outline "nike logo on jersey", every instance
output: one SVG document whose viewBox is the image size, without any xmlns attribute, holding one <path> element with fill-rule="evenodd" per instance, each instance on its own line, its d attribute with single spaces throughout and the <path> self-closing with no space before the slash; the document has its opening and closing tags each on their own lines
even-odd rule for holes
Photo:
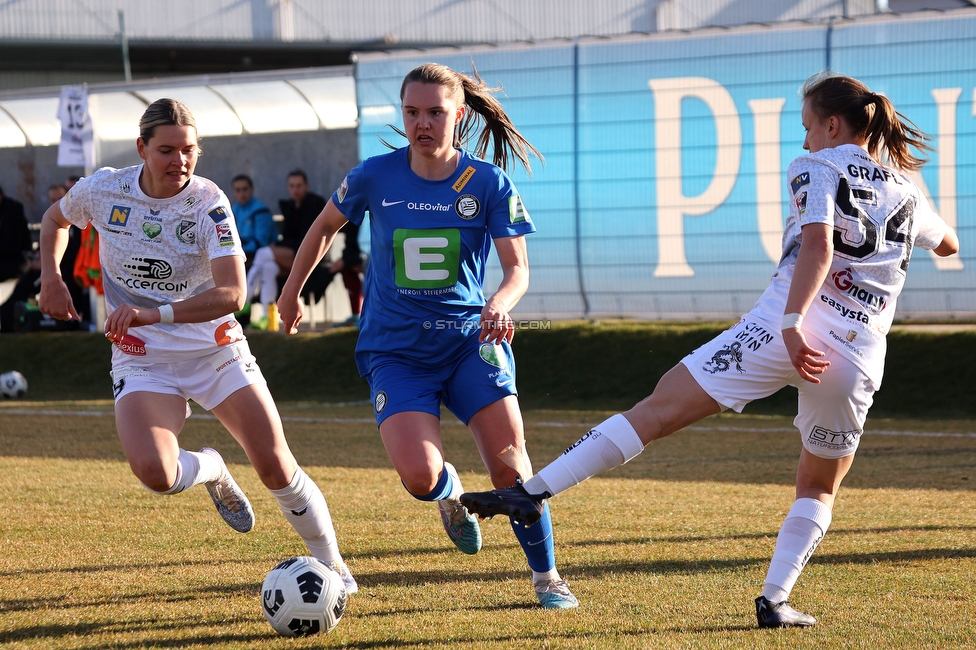
<svg viewBox="0 0 976 650">
<path fill-rule="evenodd" d="M 381 203 L 383 207 L 388 207 L 400 204 L 405 202 L 404 200 L 394 201 L 389 202 L 384 198 Z"/>
</svg>

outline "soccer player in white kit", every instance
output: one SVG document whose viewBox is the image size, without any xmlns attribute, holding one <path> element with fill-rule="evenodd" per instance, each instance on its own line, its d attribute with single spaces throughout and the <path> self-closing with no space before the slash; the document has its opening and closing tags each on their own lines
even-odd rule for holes
<svg viewBox="0 0 976 650">
<path fill-rule="evenodd" d="M 791 193 L 790 212 L 785 228 L 783 255 L 766 291 L 739 323 L 694 352 L 663 376 L 651 395 L 625 413 L 615 415 L 592 429 L 558 458 L 522 485 L 490 492 L 462 494 L 461 501 L 470 511 L 485 517 L 502 514 L 526 521 L 542 508 L 543 501 L 596 474 L 627 462 L 653 441 L 727 408 L 740 412 L 746 404 L 792 384 L 798 389 L 798 415 L 794 421 L 803 443 L 797 474 L 796 499 L 780 530 L 762 593 L 755 601 L 759 627 L 809 627 L 817 620 L 791 607 L 786 601 L 800 573 L 827 530 L 839 485 L 850 468 L 874 393 L 881 385 L 887 334 L 915 245 L 945 257 L 959 251 L 957 234 L 932 210 L 918 187 L 902 170 L 916 170 L 925 162 L 911 153 L 908 146 L 926 150 L 925 136 L 896 112 L 890 101 L 851 77 L 819 73 L 807 81 L 802 90 L 803 148 L 809 152 L 792 162 L 788 174 Z"/>
<path fill-rule="evenodd" d="M 194 117 L 181 102 L 162 98 L 149 106 L 140 120 L 136 151 L 145 163 L 119 170 L 104 167 L 76 184 L 64 198 L 46 211 L 41 227 L 42 283 L 39 299 L 40 311 L 62 320 L 78 318 L 59 269 L 70 225 L 93 225 L 98 232 L 108 315 L 104 334 L 113 344 L 112 372 L 118 435 L 133 472 L 149 491 L 169 496 L 201 483 L 206 486 L 221 516 L 235 530 L 246 533 L 255 525 L 252 507 L 215 450 L 187 451 L 179 447 L 178 436 L 190 411 L 189 398 L 212 412 L 242 446 L 263 483 L 275 497 L 283 513 L 308 546 L 309 553 L 341 573 L 348 594 L 359 590 L 340 554 L 330 512 L 322 492 L 298 465 L 286 442 L 278 410 L 233 313 L 242 307 L 246 291 L 243 251 L 227 197 L 212 181 L 192 174 L 200 152 Z"/>
</svg>

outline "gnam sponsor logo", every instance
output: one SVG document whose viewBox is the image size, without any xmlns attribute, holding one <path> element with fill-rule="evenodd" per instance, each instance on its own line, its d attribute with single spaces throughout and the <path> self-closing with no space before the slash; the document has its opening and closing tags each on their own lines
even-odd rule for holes
<svg viewBox="0 0 976 650">
<path fill-rule="evenodd" d="M 439 203 L 435 204 L 423 202 L 408 202 L 407 207 L 411 210 L 429 211 L 438 212 L 447 212 L 453 209 L 453 205 L 449 204 L 441 204 Z"/>
<path fill-rule="evenodd" d="M 886 308 L 886 300 L 881 296 L 876 295 L 856 284 L 850 267 L 847 267 L 842 270 L 835 272 L 831 277 L 836 288 L 840 291 L 850 296 L 858 301 L 873 313 L 878 314 Z"/>
<path fill-rule="evenodd" d="M 848 308 L 834 300 L 822 294 L 820 296 L 821 301 L 838 311 L 844 318 L 856 321 L 866 325 L 870 324 L 870 320 L 869 315 L 859 310 L 856 311 Z"/>
</svg>

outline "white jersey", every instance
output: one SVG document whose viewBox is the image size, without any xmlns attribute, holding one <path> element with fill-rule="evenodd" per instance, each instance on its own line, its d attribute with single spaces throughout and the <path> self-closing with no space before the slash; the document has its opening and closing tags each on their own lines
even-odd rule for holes
<svg viewBox="0 0 976 650">
<path fill-rule="evenodd" d="M 881 386 L 886 348 L 886 336 L 894 319 L 896 301 L 903 288 L 913 248 L 933 249 L 941 243 L 947 231 L 947 225 L 932 209 L 914 181 L 901 173 L 877 163 L 862 148 L 855 145 L 843 145 L 799 157 L 790 165 L 788 174 L 791 196 L 789 217 L 784 230 L 783 255 L 769 286 L 752 313 L 778 328 L 784 312 L 800 244 L 802 225 L 824 222 L 833 228 L 833 257 L 827 277 L 806 313 L 802 328 L 835 350 L 844 354 L 867 375 L 877 388 Z"/>
<path fill-rule="evenodd" d="M 194 175 L 180 194 L 166 200 L 147 197 L 140 189 L 139 180 L 143 164 L 119 170 L 103 168 L 78 182 L 60 202 L 61 211 L 69 222 L 82 228 L 90 221 L 99 234 L 99 250 L 106 304 L 109 314 L 124 303 L 146 308 L 186 299 L 214 286 L 210 260 L 221 257 L 244 255 L 229 203 L 223 192 L 211 181 Z M 213 353 L 220 346 L 244 340 L 243 330 L 231 314 L 211 321 L 196 323 L 157 324 L 131 328 L 122 341 L 116 342 L 113 351 L 113 365 L 138 357 L 147 362 L 179 361 Z"/>
</svg>

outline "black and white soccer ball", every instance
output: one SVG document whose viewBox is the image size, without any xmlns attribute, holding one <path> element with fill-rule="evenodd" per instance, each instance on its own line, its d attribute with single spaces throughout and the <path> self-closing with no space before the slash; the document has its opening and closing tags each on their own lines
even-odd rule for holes
<svg viewBox="0 0 976 650">
<path fill-rule="evenodd" d="M 337 625 L 345 610 L 347 599 L 343 582 L 338 573 L 322 562 L 312 557 L 302 556 L 288 559 L 275 566 L 267 575 L 262 588 L 262 609 L 271 626 L 281 635 L 291 637 L 327 633 Z"/>
<path fill-rule="evenodd" d="M 28 385 L 26 378 L 20 372 L 14 371 L 9 371 L 0 374 L 0 392 L 4 398 L 17 399 L 22 397 L 27 393 Z"/>
</svg>

